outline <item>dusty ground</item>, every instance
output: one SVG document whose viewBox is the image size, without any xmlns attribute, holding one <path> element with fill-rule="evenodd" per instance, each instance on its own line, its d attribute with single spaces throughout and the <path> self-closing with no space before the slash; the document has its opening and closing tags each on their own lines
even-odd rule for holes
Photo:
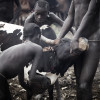
<svg viewBox="0 0 100 100">
<path fill-rule="evenodd" d="M 62 96 L 64 99 L 65 100 L 76 100 L 76 90 L 75 77 L 73 71 L 73 67 L 71 67 L 65 74 L 65 76 L 61 78 L 59 78 L 59 80 L 61 91 Z M 14 79 L 13 79 L 9 81 L 10 87 L 11 92 L 13 100 L 26 100 L 26 96 L 25 93 L 26 93 L 24 89 L 22 88 L 21 87 L 18 82 L 16 78 Z M 96 75 L 94 79 L 93 86 L 93 100 L 100 100 L 100 70 L 98 70 L 97 69 Z M 44 100 L 48 100 L 48 95 L 47 90 L 44 94 L 43 99 Z M 56 91 L 54 88 L 54 98 L 56 98 Z M 98 68 L 99 69 L 100 69 L 100 67 Z"/>
</svg>

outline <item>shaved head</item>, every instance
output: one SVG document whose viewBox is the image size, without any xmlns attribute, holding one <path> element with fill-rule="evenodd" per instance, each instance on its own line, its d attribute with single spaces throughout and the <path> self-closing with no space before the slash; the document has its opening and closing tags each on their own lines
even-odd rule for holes
<svg viewBox="0 0 100 100">
<path fill-rule="evenodd" d="M 28 23 L 30 24 L 26 24 L 24 27 L 24 36 L 31 36 L 29 35 L 33 36 L 38 33 L 37 32 L 39 33 L 37 34 L 41 34 L 39 26 L 33 23 Z"/>
<path fill-rule="evenodd" d="M 49 3 L 47 1 L 43 0 L 38 0 L 35 5 L 34 10 L 38 10 L 49 11 Z"/>
</svg>

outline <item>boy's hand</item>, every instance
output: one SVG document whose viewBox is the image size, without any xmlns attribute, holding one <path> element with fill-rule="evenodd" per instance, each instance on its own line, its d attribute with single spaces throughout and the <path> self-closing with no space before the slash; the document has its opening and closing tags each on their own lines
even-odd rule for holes
<svg viewBox="0 0 100 100">
<path fill-rule="evenodd" d="M 78 40 L 74 39 L 72 39 L 70 46 L 70 53 L 74 53 L 75 52 L 79 49 L 78 46 L 79 45 Z"/>
<path fill-rule="evenodd" d="M 61 39 L 55 39 L 54 42 L 54 44 L 59 44 L 60 40 Z"/>
<path fill-rule="evenodd" d="M 50 51 L 54 51 L 53 47 L 49 46 L 50 47 L 45 47 L 43 48 L 43 52 Z"/>
<path fill-rule="evenodd" d="M 89 47 L 88 40 L 85 38 L 81 37 L 77 40 L 78 39 L 72 39 L 70 47 L 71 49 L 70 48 L 70 53 L 75 54 L 80 54 L 80 52 L 87 50 Z"/>
</svg>

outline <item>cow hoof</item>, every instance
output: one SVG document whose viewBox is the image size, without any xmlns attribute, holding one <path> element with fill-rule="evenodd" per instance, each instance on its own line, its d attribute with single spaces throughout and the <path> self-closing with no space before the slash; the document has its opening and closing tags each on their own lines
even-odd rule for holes
<svg viewBox="0 0 100 100">
<path fill-rule="evenodd" d="M 39 94 L 35 96 L 34 99 L 37 100 L 42 100 L 42 94 Z"/>
</svg>

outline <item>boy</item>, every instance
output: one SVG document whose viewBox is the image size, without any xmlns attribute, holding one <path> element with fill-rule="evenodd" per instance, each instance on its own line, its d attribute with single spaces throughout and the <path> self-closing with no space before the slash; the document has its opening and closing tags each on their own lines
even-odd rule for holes
<svg viewBox="0 0 100 100">
<path fill-rule="evenodd" d="M 2 54 L 0 54 L 0 85 L 1 83 L 0 92 L 0 100 L 11 100 L 11 97 L 8 84 L 7 80 L 15 77 L 18 75 L 19 77 L 19 81 L 23 88 L 27 90 L 29 90 L 29 85 L 24 82 L 24 66 L 25 66 L 30 62 L 32 61 L 32 66 L 31 70 L 29 74 L 29 82 L 31 85 L 32 80 L 36 73 L 36 69 L 38 65 L 38 63 L 42 53 L 42 47 L 34 43 L 38 43 L 39 42 L 41 33 L 39 27 L 36 25 L 32 23 L 30 23 L 26 25 L 24 29 L 24 37 L 25 41 L 24 43 L 13 46 L 2 52 Z M 46 83 L 46 80 L 45 81 Z"/>
</svg>

